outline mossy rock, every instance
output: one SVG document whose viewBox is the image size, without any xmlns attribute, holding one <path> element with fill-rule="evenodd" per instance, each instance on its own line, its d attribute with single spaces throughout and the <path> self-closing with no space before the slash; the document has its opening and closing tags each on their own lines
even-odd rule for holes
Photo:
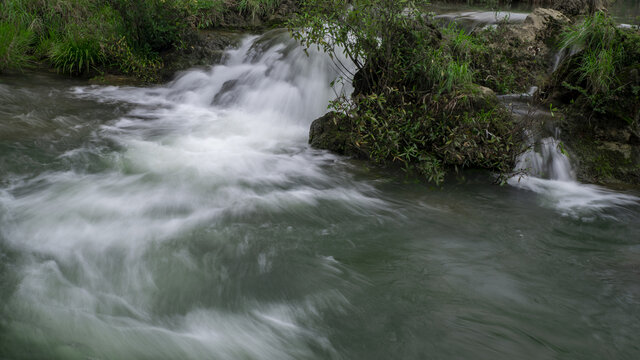
<svg viewBox="0 0 640 360">
<path fill-rule="evenodd" d="M 351 131 L 351 127 L 349 119 L 344 115 L 332 111 L 313 121 L 310 128 L 309 137 L 309 143 L 313 148 L 327 150 L 344 155 L 357 155 L 357 150 L 352 146 Z"/>
</svg>

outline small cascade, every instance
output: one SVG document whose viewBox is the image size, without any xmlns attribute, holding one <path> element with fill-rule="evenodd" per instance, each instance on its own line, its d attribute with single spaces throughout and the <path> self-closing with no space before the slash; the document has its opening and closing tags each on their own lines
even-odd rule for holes
<svg viewBox="0 0 640 360">
<path fill-rule="evenodd" d="M 531 149 L 520 156 L 516 165 L 516 171 L 520 172 L 524 172 L 528 174 L 539 178 L 563 181 L 575 181 L 576 177 L 568 157 L 564 153 L 562 142 L 553 137 L 548 137 L 539 141 L 537 145 L 538 150 L 534 150 L 533 143 Z"/>
<path fill-rule="evenodd" d="M 569 216 L 588 221 L 593 221 L 597 213 L 606 216 L 606 210 L 610 208 L 628 205 L 640 204 L 640 198 L 630 195 L 613 191 L 599 186 L 579 183 L 576 179 L 576 173 L 562 143 L 558 138 L 560 130 L 556 130 L 555 137 L 549 137 L 536 141 L 530 140 L 530 149 L 521 155 L 517 160 L 515 170 L 518 174 L 512 177 L 509 181 L 510 185 L 537 193 L 541 196 L 543 204 L 557 209 L 564 216 Z"/>
</svg>

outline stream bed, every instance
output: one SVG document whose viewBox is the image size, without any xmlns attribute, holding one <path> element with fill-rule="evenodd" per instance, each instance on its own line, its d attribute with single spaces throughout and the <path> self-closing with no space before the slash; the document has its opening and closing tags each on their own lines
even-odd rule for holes
<svg viewBox="0 0 640 360">
<path fill-rule="evenodd" d="M 0 77 L 0 359 L 636 359 L 640 358 L 640 199 L 637 192 L 618 192 L 573 181 L 570 166 L 548 141 L 522 159 L 521 166 L 535 169 L 534 176 L 511 179 L 509 186 L 492 185 L 490 174 L 467 172 L 466 178 L 436 187 L 396 173 L 368 168 L 359 162 L 307 147 L 309 123 L 324 113 L 335 92 L 327 85 L 337 75 L 330 61 L 316 53 L 309 58 L 282 32 L 246 37 L 239 48 L 228 51 L 223 65 L 184 72 L 167 85 L 150 88 L 90 86 L 83 82 L 45 74 Z"/>
</svg>

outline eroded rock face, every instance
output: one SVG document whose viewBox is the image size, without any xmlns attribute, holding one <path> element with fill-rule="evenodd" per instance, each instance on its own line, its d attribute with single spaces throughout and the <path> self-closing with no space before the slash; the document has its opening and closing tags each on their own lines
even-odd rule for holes
<svg viewBox="0 0 640 360">
<path fill-rule="evenodd" d="M 522 43 L 532 43 L 538 41 L 544 41 L 554 35 L 554 33 L 571 22 L 571 20 L 558 10 L 539 8 L 536 9 L 527 17 L 522 25 L 515 25 L 513 28 L 513 33 Z"/>
<path fill-rule="evenodd" d="M 523 25 L 514 31 L 520 38 L 524 42 L 543 41 L 554 35 L 554 32 L 569 24 L 571 20 L 558 10 L 543 8 L 537 8 L 526 18 Z"/>
</svg>

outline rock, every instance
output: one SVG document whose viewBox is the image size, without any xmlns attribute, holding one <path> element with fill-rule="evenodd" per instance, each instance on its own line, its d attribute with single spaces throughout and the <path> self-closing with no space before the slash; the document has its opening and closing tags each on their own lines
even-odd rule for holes
<svg viewBox="0 0 640 360">
<path fill-rule="evenodd" d="M 480 111 L 484 109 L 489 109 L 493 108 L 498 105 L 498 100 L 496 95 L 494 91 L 490 88 L 479 85 L 473 84 L 466 97 L 469 107 L 470 108 L 466 110 L 476 111 Z"/>
<path fill-rule="evenodd" d="M 339 154 L 348 155 L 354 154 L 354 149 L 351 142 L 348 120 L 346 116 L 335 112 L 330 112 L 312 122 L 310 129 L 309 136 L 309 143 L 313 148 L 320 149 L 329 150 Z"/>
<path fill-rule="evenodd" d="M 608 4 L 608 0 L 555 0 L 554 2 L 553 9 L 561 12 L 567 16 L 573 17 L 579 15 L 583 14 L 592 13 L 596 11 L 605 11 Z"/>
<path fill-rule="evenodd" d="M 543 41 L 551 37 L 558 30 L 570 23 L 570 19 L 558 10 L 543 8 L 537 8 L 526 18 L 522 26 L 514 28 L 515 35 L 524 43 L 530 43 L 536 41 Z"/>
<path fill-rule="evenodd" d="M 631 145 L 617 142 L 603 142 L 599 147 L 599 149 L 618 153 L 623 159 L 627 160 L 631 159 L 633 149 Z"/>
<path fill-rule="evenodd" d="M 267 22 L 268 24 L 273 25 L 281 24 L 287 21 L 290 16 L 298 10 L 298 1 L 294 0 L 282 0 L 278 8 L 269 18 Z"/>
<path fill-rule="evenodd" d="M 94 77 L 89 79 L 89 83 L 93 85 L 101 85 L 124 86 L 135 86 L 144 85 L 144 82 L 135 76 L 125 75 L 104 74 L 104 75 Z"/>
</svg>

